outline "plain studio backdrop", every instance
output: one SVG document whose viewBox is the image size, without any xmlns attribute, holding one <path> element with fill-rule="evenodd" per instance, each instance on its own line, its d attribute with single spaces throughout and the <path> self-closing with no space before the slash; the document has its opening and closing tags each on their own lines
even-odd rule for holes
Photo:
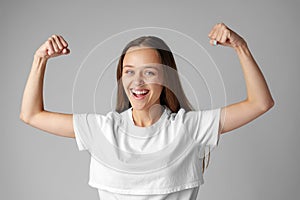
<svg viewBox="0 0 300 200">
<path fill-rule="evenodd" d="M 276 0 L 260 1 L 221 0 L 213 1 L 156 1 L 134 0 L 120 1 L 31 1 L 6 1 L 0 2 L 1 85 L 1 138 L 0 153 L 1 157 L 0 174 L 0 199 L 11 200 L 23 199 L 28 200 L 98 199 L 98 192 L 87 184 L 90 158 L 88 152 L 79 152 L 74 139 L 55 136 L 27 125 L 19 119 L 23 91 L 29 74 L 35 50 L 53 34 L 62 34 L 68 42 L 71 50 L 70 55 L 49 60 L 47 67 L 44 86 L 44 101 L 45 109 L 57 112 L 72 113 L 72 94 L 75 77 L 81 63 L 88 54 L 97 44 L 113 35 L 130 29 L 142 27 L 160 27 L 175 30 L 184 33 L 203 45 L 217 65 L 225 85 L 228 104 L 243 100 L 246 96 L 246 89 L 242 71 L 237 57 L 233 49 L 222 47 L 213 47 L 209 45 L 208 34 L 215 23 L 223 22 L 245 38 L 268 83 L 275 102 L 275 107 L 249 124 L 221 136 L 219 146 L 212 152 L 210 164 L 204 175 L 205 184 L 200 189 L 197 199 L 249 200 L 268 199 L 272 200 L 299 199 L 300 195 L 299 150 L 300 135 L 297 126 L 299 119 L 299 56 L 300 34 L 299 23 L 300 15 L 298 11 L 300 7 L 299 1 L 280 1 Z M 215 98 L 213 107 L 223 106 L 222 102 Z M 89 106 L 82 111 L 92 111 L 93 105 L 88 102 L 83 102 Z M 116 49 L 117 53 L 122 50 Z"/>
</svg>

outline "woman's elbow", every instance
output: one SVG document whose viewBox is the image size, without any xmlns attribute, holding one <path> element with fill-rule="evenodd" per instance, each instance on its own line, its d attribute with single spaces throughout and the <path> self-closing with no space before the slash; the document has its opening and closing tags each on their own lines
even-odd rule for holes
<svg viewBox="0 0 300 200">
<path fill-rule="evenodd" d="M 24 117 L 23 113 L 20 113 L 19 118 L 21 121 L 27 124 L 28 124 L 28 120 Z"/>
<path fill-rule="evenodd" d="M 21 112 L 19 116 L 20 120 L 25 123 L 28 124 L 30 124 L 30 116 L 27 115 Z"/>
<path fill-rule="evenodd" d="M 275 103 L 273 99 L 270 100 L 265 103 L 261 105 L 263 106 L 260 106 L 263 112 L 267 112 L 269 110 L 273 107 L 274 107 Z"/>
</svg>

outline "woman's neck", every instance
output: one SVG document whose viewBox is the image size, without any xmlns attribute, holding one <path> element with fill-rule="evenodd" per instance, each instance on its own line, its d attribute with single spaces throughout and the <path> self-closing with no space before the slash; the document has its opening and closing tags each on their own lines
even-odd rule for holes
<svg viewBox="0 0 300 200">
<path fill-rule="evenodd" d="M 136 126 L 145 127 L 150 126 L 160 119 L 161 116 L 164 110 L 164 108 L 162 105 L 156 104 L 155 105 L 148 109 L 139 110 L 133 109 L 132 110 L 132 116 L 134 123 Z"/>
</svg>

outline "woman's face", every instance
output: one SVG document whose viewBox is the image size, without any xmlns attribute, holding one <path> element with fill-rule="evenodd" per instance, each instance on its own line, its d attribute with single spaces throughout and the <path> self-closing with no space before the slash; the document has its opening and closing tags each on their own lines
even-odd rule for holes
<svg viewBox="0 0 300 200">
<path fill-rule="evenodd" d="M 155 49 L 142 47 L 130 47 L 124 56 L 123 63 L 122 80 L 124 89 L 131 104 L 134 109 L 139 110 L 149 110 L 152 106 L 156 104 L 160 104 L 160 95 L 162 91 L 163 87 L 163 72 L 161 63 L 160 58 L 158 53 Z"/>
</svg>

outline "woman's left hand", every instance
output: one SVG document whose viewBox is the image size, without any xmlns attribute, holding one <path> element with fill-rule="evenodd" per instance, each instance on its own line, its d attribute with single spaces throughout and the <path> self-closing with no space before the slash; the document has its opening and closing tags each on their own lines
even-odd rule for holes
<svg viewBox="0 0 300 200">
<path fill-rule="evenodd" d="M 240 36 L 229 28 L 223 23 L 217 23 L 212 29 L 208 35 L 208 36 L 210 39 L 210 43 L 212 46 L 219 45 L 227 46 L 235 48 L 246 44 L 246 41 Z"/>
</svg>

